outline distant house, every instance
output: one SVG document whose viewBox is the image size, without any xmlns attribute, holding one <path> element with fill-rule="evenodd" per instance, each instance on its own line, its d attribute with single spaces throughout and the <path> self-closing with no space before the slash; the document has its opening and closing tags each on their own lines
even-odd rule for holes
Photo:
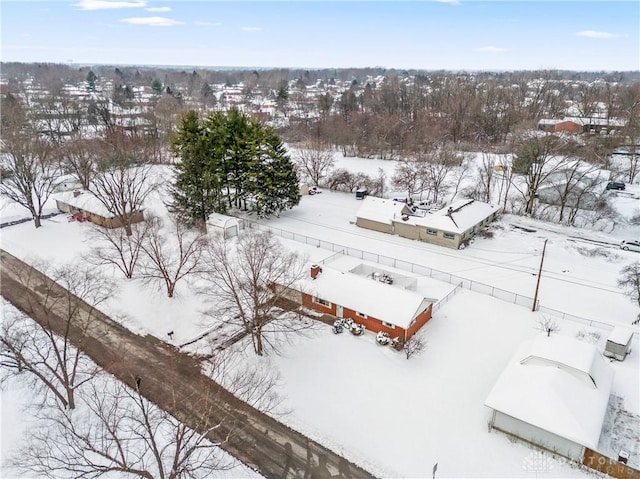
<svg viewBox="0 0 640 479">
<path fill-rule="evenodd" d="M 373 271 L 367 275 L 337 270 L 325 265 L 315 265 L 309 265 L 309 275 L 293 287 L 285 292 L 287 298 L 310 309 L 339 318 L 348 318 L 365 326 L 367 330 L 375 332 L 386 332 L 393 338 L 399 337 L 404 343 L 413 336 L 431 317 L 434 300 L 428 298 L 399 284 L 391 284 L 391 278 L 383 273 Z"/>
<path fill-rule="evenodd" d="M 94 196 L 90 192 L 76 190 L 59 193 L 52 196 L 55 199 L 57 208 L 64 213 L 69 213 L 75 219 L 79 221 L 88 221 L 106 228 L 117 228 L 123 226 L 121 220 L 115 215 L 108 211 L 106 207 Z M 144 221 L 144 215 L 142 210 L 134 212 L 132 216 L 131 223 L 132 224 Z"/>
<path fill-rule="evenodd" d="M 543 335 L 522 344 L 501 374 L 486 400 L 485 405 L 492 409 L 491 427 L 550 451 L 581 463 L 586 448 L 597 450 L 615 372 L 607 361 L 593 345 L 568 337 L 557 335 L 548 336 Z"/>
<path fill-rule="evenodd" d="M 366 197 L 357 215 L 356 224 L 361 227 L 392 234 L 396 234 L 406 238 L 423 241 L 452 248 L 459 248 L 462 243 L 469 240 L 485 226 L 497 218 L 500 211 L 499 207 L 478 201 L 467 199 L 459 200 L 435 212 L 418 214 L 419 210 L 414 212 L 404 203 L 372 197 Z"/>
<path fill-rule="evenodd" d="M 225 239 L 238 236 L 241 226 L 240 220 L 236 217 L 215 213 L 209 214 L 206 224 L 207 232 L 221 234 Z"/>
<path fill-rule="evenodd" d="M 559 133 L 564 132 L 576 134 L 583 133 L 591 133 L 606 134 L 617 129 L 625 126 L 625 122 L 618 119 L 614 119 L 586 117 L 566 117 L 562 119 L 541 119 L 538 123 L 538 129 L 542 131 Z"/>
</svg>

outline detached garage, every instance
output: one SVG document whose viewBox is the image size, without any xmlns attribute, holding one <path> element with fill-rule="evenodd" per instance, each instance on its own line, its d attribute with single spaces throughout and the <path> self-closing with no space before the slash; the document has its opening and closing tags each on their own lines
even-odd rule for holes
<svg viewBox="0 0 640 479">
<path fill-rule="evenodd" d="M 542 335 L 535 339 L 523 343 L 502 373 L 486 400 L 485 405 L 492 409 L 491 427 L 550 451 L 581 463 L 586 449 L 597 450 L 615 372 L 605 359 L 593 345 L 568 337 L 557 335 L 549 337 Z"/>
<path fill-rule="evenodd" d="M 206 224 L 208 233 L 214 233 L 221 234 L 225 239 L 238 236 L 241 226 L 240 221 L 238 218 L 217 213 L 212 213 L 209 217 Z"/>
</svg>

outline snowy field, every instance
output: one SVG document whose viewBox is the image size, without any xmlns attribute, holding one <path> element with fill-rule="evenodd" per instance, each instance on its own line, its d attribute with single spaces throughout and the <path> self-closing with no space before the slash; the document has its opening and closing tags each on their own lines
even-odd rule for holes
<svg viewBox="0 0 640 479">
<path fill-rule="evenodd" d="M 489 411 L 483 404 L 490 390 L 521 341 L 540 333 L 536 328 L 539 312 L 463 288 L 437 311 L 421 333 L 429 344 L 423 353 L 407 361 L 403 354 L 377 345 L 370 332 L 359 338 L 348 334 L 334 335 L 328 327 L 319 327 L 313 337 L 298 339 L 279 355 L 260 358 L 280 372 L 283 408 L 293 411 L 281 420 L 360 463 L 381 477 L 431 477 L 433 465 L 438 464 L 437 477 L 584 477 L 589 474 L 561 461 L 539 456 L 535 450 L 488 430 Z M 608 233 L 579 230 L 508 215 L 492 225 L 493 238 L 477 238 L 467 249 L 457 251 L 357 228 L 353 222 L 360 203 L 350 194 L 325 192 L 320 195 L 303 197 L 300 206 L 262 224 L 298 235 L 295 239 L 321 240 L 425 266 L 526 297 L 533 296 L 544 239 L 548 240 L 539 296 L 540 305 L 582 318 L 559 320 L 561 334 L 588 340 L 599 335 L 598 347 L 602 349 L 612 324 L 630 324 L 639 312 L 615 285 L 620 269 L 639 258 L 640 254 L 619 250 L 619 240 L 640 233 L 632 228 Z M 204 304 L 187 282 L 179 283 L 175 298 L 167 298 L 162 289 L 134 280 L 117 279 L 120 292 L 102 309 L 135 331 L 168 340 L 167 331 L 174 331 L 173 344 L 189 343 L 211 327 L 203 322 Z M 37 231 L 31 222 L 0 229 L 2 248 L 23 259 L 47 258 L 60 263 L 80 261 L 92 247 L 91 225 L 67 221 L 66 214 L 47 219 Z M 612 362 L 615 372 L 613 394 L 622 398 L 623 409 L 640 416 L 639 343 L 635 334 L 632 356 L 622 363 Z M 27 417 L 18 406 L 23 396 L 12 389 L 2 392 L 2 441 L 15 443 L 20 434 L 20 417 Z M 321 257 L 332 253 L 287 240 L 287 246 Z M 377 171 L 377 163 L 393 165 L 391 161 L 355 160 Z M 158 215 L 166 214 L 159 200 L 149 205 Z M 2 219 L 16 215 L 12 206 L 1 209 Z M 437 295 L 447 294 L 452 285 L 444 281 Z"/>
</svg>

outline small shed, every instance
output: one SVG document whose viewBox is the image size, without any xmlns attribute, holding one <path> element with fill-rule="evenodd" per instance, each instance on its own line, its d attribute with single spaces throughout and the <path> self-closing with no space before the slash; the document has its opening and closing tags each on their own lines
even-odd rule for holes
<svg viewBox="0 0 640 479">
<path fill-rule="evenodd" d="M 309 188 L 308 184 L 304 183 L 299 183 L 299 192 L 301 196 L 304 196 L 309 194 Z"/>
<path fill-rule="evenodd" d="M 632 331 L 623 327 L 617 326 L 616 325 L 608 337 L 603 355 L 621 361 L 623 361 L 627 355 L 631 352 L 631 343 L 633 334 Z"/>
<path fill-rule="evenodd" d="M 225 239 L 237 236 L 241 228 L 239 219 L 235 217 L 217 213 L 213 213 L 209 215 L 207 222 L 207 231 L 221 234 Z"/>
</svg>

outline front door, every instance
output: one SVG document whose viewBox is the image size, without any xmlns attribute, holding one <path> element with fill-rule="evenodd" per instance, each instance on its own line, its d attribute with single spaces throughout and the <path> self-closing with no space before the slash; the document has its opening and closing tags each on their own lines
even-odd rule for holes
<svg viewBox="0 0 640 479">
<path fill-rule="evenodd" d="M 336 315 L 338 318 L 342 318 L 343 316 L 343 307 L 340 305 L 336 305 Z"/>
</svg>

